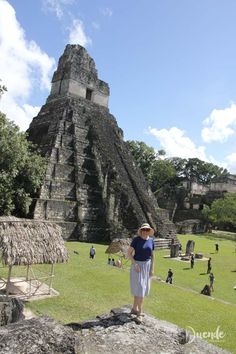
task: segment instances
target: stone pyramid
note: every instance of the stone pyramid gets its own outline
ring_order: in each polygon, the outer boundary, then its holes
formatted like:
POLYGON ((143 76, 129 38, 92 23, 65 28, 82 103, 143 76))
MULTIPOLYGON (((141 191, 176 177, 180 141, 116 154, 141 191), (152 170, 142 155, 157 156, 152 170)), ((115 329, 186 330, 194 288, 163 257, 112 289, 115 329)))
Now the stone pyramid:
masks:
POLYGON ((48 158, 48 164, 45 179, 38 198, 34 204, 32 213, 34 219, 44 219, 58 223, 62 227, 64 239, 87 241, 102 241, 117 238, 125 238, 133 235, 142 222, 149 222, 156 231, 156 235, 167 238, 175 236, 175 227, 169 220, 167 211, 159 208, 155 199, 149 189, 141 170, 135 165, 134 160, 123 139, 123 132, 118 126, 116 120, 109 112, 108 106, 109 92, 108 84, 98 79, 94 61, 83 47, 76 45, 67 45, 63 54, 59 60, 58 67, 53 76, 51 92, 45 104, 41 109, 37 117, 33 119, 28 130, 29 139, 38 145, 42 154, 48 158))

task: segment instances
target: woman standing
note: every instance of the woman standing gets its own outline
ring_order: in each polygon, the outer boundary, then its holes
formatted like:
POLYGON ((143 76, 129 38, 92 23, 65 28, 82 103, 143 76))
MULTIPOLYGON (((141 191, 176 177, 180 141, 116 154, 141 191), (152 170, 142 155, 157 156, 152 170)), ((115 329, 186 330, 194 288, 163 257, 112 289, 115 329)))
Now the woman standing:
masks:
POLYGON ((133 306, 131 312, 132 314, 141 315, 144 296, 148 296, 150 289, 150 278, 154 272, 154 240, 149 237, 154 235, 154 231, 148 223, 143 223, 139 229, 136 237, 134 237, 128 250, 128 255, 132 262, 130 272, 130 280, 131 292, 134 297, 133 306))

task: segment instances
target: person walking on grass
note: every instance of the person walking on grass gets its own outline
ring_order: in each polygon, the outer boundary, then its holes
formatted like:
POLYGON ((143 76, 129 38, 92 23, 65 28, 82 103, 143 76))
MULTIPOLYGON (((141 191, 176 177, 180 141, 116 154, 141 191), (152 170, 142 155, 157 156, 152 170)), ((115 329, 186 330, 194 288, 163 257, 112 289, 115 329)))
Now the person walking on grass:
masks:
POLYGON ((195 259, 194 254, 192 254, 190 260, 191 269, 195 268, 194 267, 195 259))
POLYGON ((128 250, 128 255, 131 261, 130 276, 130 282, 131 292, 134 298, 133 301, 133 305, 130 313, 136 315, 140 318, 142 311, 144 297, 148 295, 150 290, 150 278, 154 272, 154 242, 152 237, 154 234, 154 229, 147 223, 143 223, 137 232, 137 235, 133 239, 128 250))
POLYGON ((90 249, 89 255, 91 259, 94 259, 96 252, 96 250, 93 245, 92 245, 90 249))
POLYGON ((213 273, 211 272, 209 276, 210 284, 210 288, 212 292, 214 291, 213 284, 215 279, 213 273))
POLYGON ((212 266, 211 263, 211 256, 208 260, 208 262, 207 266, 208 266, 207 270, 207 274, 211 273, 212 266))
POLYGON ((168 270, 167 278, 166 279, 166 283, 172 284, 173 282, 173 272, 171 268, 168 270))

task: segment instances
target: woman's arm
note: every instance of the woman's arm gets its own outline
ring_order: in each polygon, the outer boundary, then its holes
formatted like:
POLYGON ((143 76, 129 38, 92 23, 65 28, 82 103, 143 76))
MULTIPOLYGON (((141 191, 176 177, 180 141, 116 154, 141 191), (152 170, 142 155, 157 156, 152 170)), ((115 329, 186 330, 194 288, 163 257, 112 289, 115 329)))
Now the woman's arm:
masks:
POLYGON ((140 272, 140 268, 138 264, 136 262, 134 258, 134 254, 135 252, 134 248, 130 246, 127 253, 128 253, 128 256, 132 263, 135 267, 136 272, 140 272))
POLYGON ((130 246, 127 253, 128 253, 128 256, 132 263, 134 264, 135 262, 134 257, 133 257, 135 252, 134 248, 130 246))
POLYGON ((151 266, 149 275, 152 276, 154 275, 154 259, 155 261, 154 251, 152 251, 151 260, 151 266))

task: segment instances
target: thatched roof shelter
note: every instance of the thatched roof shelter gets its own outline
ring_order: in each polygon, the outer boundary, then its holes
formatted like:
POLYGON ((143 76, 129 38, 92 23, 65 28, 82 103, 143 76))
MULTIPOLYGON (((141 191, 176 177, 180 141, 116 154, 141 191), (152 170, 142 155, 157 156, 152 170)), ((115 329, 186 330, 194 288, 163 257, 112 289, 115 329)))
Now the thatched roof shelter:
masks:
POLYGON ((11 217, 0 217, 0 256, 4 265, 12 266, 17 265, 47 264, 62 263, 68 261, 68 254, 61 235, 61 229, 58 225, 38 220, 21 219, 10 216, 11 217))
POLYGON ((110 254, 118 254, 126 258, 127 258, 127 252, 131 242, 131 239, 114 239, 109 246, 105 252, 105 253, 110 254))

